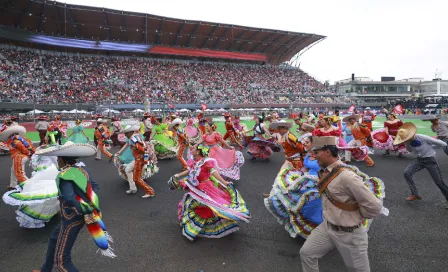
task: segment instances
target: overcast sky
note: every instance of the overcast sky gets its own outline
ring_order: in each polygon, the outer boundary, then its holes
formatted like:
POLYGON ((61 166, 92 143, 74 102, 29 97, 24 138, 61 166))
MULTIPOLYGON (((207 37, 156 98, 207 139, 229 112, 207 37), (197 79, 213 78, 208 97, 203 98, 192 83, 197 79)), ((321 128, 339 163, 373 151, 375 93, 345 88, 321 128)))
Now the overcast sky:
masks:
POLYGON ((421 77, 431 81, 437 69, 442 73, 442 78, 448 78, 448 36, 446 14, 448 1, 436 0, 315 0, 268 1, 238 0, 215 1, 195 0, 172 0, 162 1, 140 0, 68 0, 60 2, 109 8, 128 11, 142 12, 174 18, 198 20, 240 25, 321 34, 328 38, 309 50, 301 58, 301 68, 322 81, 327 79, 332 81, 349 78, 353 72, 357 76, 363 76, 378 80, 383 76, 394 76, 398 79, 421 77))

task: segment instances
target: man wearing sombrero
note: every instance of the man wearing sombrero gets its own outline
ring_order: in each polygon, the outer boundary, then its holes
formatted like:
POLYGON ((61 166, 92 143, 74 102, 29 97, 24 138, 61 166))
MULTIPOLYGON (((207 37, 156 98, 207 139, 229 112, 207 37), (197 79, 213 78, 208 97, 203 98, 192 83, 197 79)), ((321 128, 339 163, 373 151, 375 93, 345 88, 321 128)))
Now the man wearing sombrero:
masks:
POLYGON ((437 134, 437 138, 443 141, 447 142, 448 140, 448 121, 439 121, 440 117, 435 115, 433 115, 423 119, 423 121, 430 121, 431 123, 431 130, 437 134))
MULTIPOLYGON (((432 138, 428 136, 420 134, 416 134, 417 130, 416 126, 412 123, 408 122, 409 123, 404 123, 398 131, 393 144, 397 145, 405 143, 408 150, 416 154, 417 156, 416 160, 409 165, 404 172, 404 176, 411 191, 411 196, 406 199, 407 201, 421 200, 422 198, 419 193, 413 178, 414 174, 424 169, 427 169, 436 185, 437 185, 447 200, 448 202, 448 187, 444 182, 441 175, 441 171, 438 163, 436 159, 436 152, 433 147, 433 145, 443 147, 446 153, 447 151, 447 143, 437 139, 432 138)), ((446 206, 447 210, 448 206, 446 206)))
POLYGON ((75 143, 69 141, 63 145, 55 145, 37 149, 36 155, 45 156, 58 156, 57 161, 60 172, 56 179, 56 184, 59 192, 59 196, 61 215, 61 222, 53 231, 50 236, 48 246, 45 262, 40 270, 33 270, 33 272, 39 272, 62 271, 78 271, 72 262, 71 257, 71 251, 79 233, 82 228, 86 224, 91 236, 101 252, 102 256, 112 257, 116 257, 108 243, 113 241, 107 232, 104 222, 102 220, 102 214, 100 209, 98 196, 96 194, 99 190, 98 185, 91 180, 90 175, 81 167, 77 166, 77 158, 95 155, 96 151, 95 147, 89 144, 75 143))
MULTIPOLYGON (((364 146, 367 146, 367 142, 369 138, 371 138, 370 134, 371 132, 365 124, 359 124, 358 121, 361 117, 361 116, 357 114, 353 114, 345 117, 342 121, 347 123, 347 125, 350 129, 354 139, 348 143, 347 143, 349 148, 360 148, 364 146)), ((363 159, 368 167, 373 167, 374 163, 370 156, 366 155, 363 159)), ((346 149, 345 154, 345 162, 350 164, 352 156, 352 152, 346 149)))
POLYGON ((10 154, 12 161, 10 184, 8 187, 9 190, 14 189, 18 184, 23 182, 28 179, 26 175, 25 168, 25 164, 29 161, 30 157, 34 154, 35 148, 32 143, 29 139, 25 138, 26 133, 26 129, 22 126, 19 125, 11 126, 0 125, 0 142, 6 142, 6 143, 10 150, 10 154))
POLYGON ((302 156, 304 152, 304 148, 303 145, 294 134, 289 131, 293 124, 291 122, 287 122, 283 120, 279 120, 281 121, 274 122, 270 124, 270 129, 277 130, 280 136, 280 144, 282 145, 286 160, 285 163, 290 163, 296 170, 301 170, 303 166, 303 160, 302 156))
POLYGON ((39 146, 45 144, 45 137, 47 132, 48 126, 49 128, 48 117, 43 115, 42 115, 37 118, 39 120, 36 124, 35 128, 38 132, 39 133, 40 141, 39 146))
POLYGON ((108 120, 102 119, 101 118, 97 120, 97 128, 95 129, 94 136, 97 142, 97 154, 95 159, 97 160, 101 160, 102 156, 101 157, 102 152, 106 157, 110 159, 112 155, 107 149, 110 145, 110 138, 111 134, 106 124, 108 120))
POLYGON ((337 249, 341 255, 349 271, 370 271, 368 252, 368 234, 362 223, 365 218, 374 218, 380 215, 382 210, 382 202, 368 187, 361 176, 340 162, 337 144, 337 137, 327 136, 318 137, 314 136, 312 150, 321 169, 319 173, 318 191, 321 195, 323 222, 313 229, 300 251, 300 255, 303 272, 314 272, 319 271, 318 261, 332 249, 337 249))
POLYGON ((146 192, 141 198, 149 198, 155 195, 153 188, 148 185, 143 179, 142 177, 147 175, 151 176, 159 171, 156 165, 157 159, 154 149, 150 142, 145 142, 139 131, 139 126, 126 125, 120 133, 125 135, 129 139, 128 143, 114 156, 120 155, 128 145, 130 147, 134 160, 126 165, 124 169, 127 179, 130 185, 130 190, 126 191, 127 194, 135 194, 137 191, 136 184, 146 192))
POLYGON ((175 118, 171 123, 169 127, 169 131, 173 131, 173 136, 176 138, 179 145, 177 156, 178 159, 181 164, 182 168, 182 170, 186 170, 188 169, 188 165, 183 157, 184 152, 186 148, 188 145, 188 139, 184 129, 179 126, 184 122, 179 118, 175 118))

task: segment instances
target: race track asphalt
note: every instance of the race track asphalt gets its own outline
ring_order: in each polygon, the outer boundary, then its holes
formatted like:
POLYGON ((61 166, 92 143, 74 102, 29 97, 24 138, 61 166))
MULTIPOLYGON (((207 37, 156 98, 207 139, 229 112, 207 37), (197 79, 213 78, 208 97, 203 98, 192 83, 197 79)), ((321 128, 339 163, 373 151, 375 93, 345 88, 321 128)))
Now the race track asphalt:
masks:
MULTIPOLYGON (((242 179, 235 183, 251 211, 252 217, 250 224, 241 223, 239 231, 221 239, 209 239, 201 238, 192 243, 182 236, 177 217, 177 205, 183 195, 182 191, 170 191, 166 180, 180 169, 177 159, 159 161, 160 173, 151 179, 150 184, 157 192, 154 199, 141 199, 142 189, 134 196, 125 195, 127 185, 118 175, 115 167, 105 159, 99 162, 89 158, 84 160, 91 174, 101 187, 99 195, 105 223, 115 242, 113 246, 118 258, 111 259, 95 254, 97 248, 86 229, 82 229, 72 252, 73 261, 80 271, 110 272, 115 271, 193 272, 248 271, 301 271, 299 251, 304 241, 300 238, 292 239, 283 228, 263 206, 262 192, 268 193, 284 158, 282 154, 276 153, 269 162, 254 162, 247 160, 242 169, 242 179)), ((405 272, 430 271, 448 271, 448 210, 442 208, 444 198, 425 170, 415 176, 424 200, 408 204, 404 199, 410 194, 402 173, 411 161, 411 157, 401 158, 381 156, 379 151, 373 157, 376 163, 375 168, 367 168, 360 164, 356 164, 369 175, 381 177, 386 185, 386 198, 384 204, 390 211, 390 215, 375 219, 369 232, 369 254, 372 271, 401 271, 405 272)), ((19 227, 14 216, 15 208, 0 202, 0 272, 29 272, 40 267, 44 260, 49 234, 59 221, 58 215, 43 229, 24 229, 19 227)), ((320 261, 321 271, 346 271, 338 251, 332 251, 320 261)), ((5 188, 9 182, 11 159, 5 156, 0 158, 0 171, 1 188, 5 188)), ((439 149, 438 158, 444 176, 448 182, 448 157, 439 149)))

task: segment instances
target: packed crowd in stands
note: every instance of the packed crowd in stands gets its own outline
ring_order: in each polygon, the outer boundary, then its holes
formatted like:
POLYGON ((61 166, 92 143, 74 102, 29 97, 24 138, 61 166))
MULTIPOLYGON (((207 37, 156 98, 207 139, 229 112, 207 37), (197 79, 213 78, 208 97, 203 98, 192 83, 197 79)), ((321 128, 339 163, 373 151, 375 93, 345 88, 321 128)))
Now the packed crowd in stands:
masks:
POLYGON ((219 104, 238 103, 288 103, 294 93, 294 103, 312 103, 351 102, 348 98, 335 96, 329 97, 324 85, 299 69, 290 69, 268 66, 245 66, 233 64, 203 63, 147 60, 83 56, 62 56, 46 55, 10 49, 0 49, 0 53, 7 59, 12 66, 5 61, 1 61, 0 84, 1 88, 0 97, 1 101, 22 102, 35 102, 41 104, 50 104, 61 103, 65 104, 84 103, 102 104, 111 101, 118 104, 131 103, 141 103, 147 98, 154 102, 167 101, 171 103, 215 103, 219 104))

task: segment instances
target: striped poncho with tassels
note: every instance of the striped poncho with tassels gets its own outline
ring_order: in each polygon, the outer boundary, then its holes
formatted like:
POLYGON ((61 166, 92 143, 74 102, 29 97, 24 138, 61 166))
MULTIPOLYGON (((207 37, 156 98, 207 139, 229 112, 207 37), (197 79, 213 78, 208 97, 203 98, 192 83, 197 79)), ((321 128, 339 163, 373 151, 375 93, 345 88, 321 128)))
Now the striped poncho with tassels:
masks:
POLYGON ((74 166, 61 170, 56 179, 57 186, 59 191, 59 185, 60 179, 72 181, 80 190, 84 195, 81 196, 77 194, 75 198, 79 202, 86 226, 103 256, 114 258, 116 256, 108 243, 113 241, 112 237, 108 234, 104 223, 101 218, 102 216, 99 205, 99 199, 93 190, 91 182, 89 182, 89 175, 84 169, 74 166))

